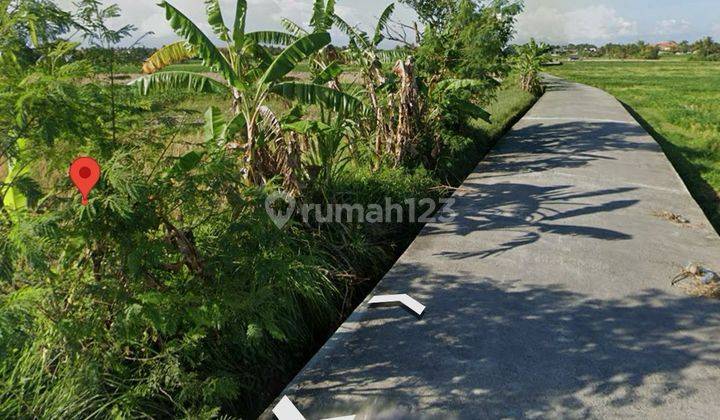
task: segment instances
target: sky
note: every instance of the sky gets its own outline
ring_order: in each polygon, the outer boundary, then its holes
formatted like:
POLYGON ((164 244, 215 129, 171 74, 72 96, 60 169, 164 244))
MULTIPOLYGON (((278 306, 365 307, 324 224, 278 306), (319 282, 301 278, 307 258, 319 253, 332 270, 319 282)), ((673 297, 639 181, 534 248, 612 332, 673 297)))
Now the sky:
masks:
POLYGON ((518 20, 517 29, 517 39, 522 42, 534 37, 539 40, 556 44, 585 42, 597 44, 604 44, 610 42, 633 42, 639 40, 654 42, 670 40, 688 40, 693 41, 705 36, 720 38, 720 0, 549 0, 527 0, 525 10, 518 20))
MULTIPOLYGON (((525 0, 525 11, 518 17, 516 42, 525 42, 534 36, 537 40, 555 44, 584 43, 604 44, 610 42, 633 42, 639 40, 654 42, 669 40, 695 40, 708 35, 720 39, 720 0, 525 0)), ((143 44, 154 48, 177 40, 156 0, 111 0, 123 8, 123 16, 114 23, 118 26, 132 22, 138 29, 137 36, 152 30, 155 34, 145 38, 143 44)), ((285 17, 299 23, 308 22, 313 0, 249 0, 248 30, 281 29, 280 20, 285 17)), ((352 24, 356 24, 369 31, 390 0, 337 0, 336 13, 352 24)), ((204 15, 203 0, 169 0, 196 22, 202 23, 200 28, 211 34, 204 15)), ((414 12, 399 3, 393 19, 408 23, 417 20, 414 12)), ((220 0, 227 23, 234 15, 234 0, 220 0)), ((338 32, 333 32, 334 43, 342 44, 347 40, 338 32)), ((72 0, 57 0, 58 4, 67 10, 71 9, 72 0)))

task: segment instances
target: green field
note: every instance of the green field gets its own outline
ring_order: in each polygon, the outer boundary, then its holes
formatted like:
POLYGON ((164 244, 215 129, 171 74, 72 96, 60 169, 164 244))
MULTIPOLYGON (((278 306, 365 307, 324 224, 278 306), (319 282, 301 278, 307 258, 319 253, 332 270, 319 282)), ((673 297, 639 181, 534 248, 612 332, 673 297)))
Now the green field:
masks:
POLYGON ((720 63, 670 60, 654 61, 591 61, 567 63, 560 67, 552 67, 549 72, 561 77, 601 88, 614 95, 628 107, 658 141, 716 228, 720 229, 720 63))

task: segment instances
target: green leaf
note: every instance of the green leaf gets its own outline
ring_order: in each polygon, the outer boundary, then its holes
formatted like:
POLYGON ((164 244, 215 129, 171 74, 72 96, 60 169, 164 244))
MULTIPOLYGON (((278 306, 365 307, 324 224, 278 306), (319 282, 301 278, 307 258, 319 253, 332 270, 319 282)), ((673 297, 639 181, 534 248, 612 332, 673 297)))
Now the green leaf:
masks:
POLYGON ((287 48, 275 59, 261 79, 261 83, 270 83, 279 80, 294 69, 298 64, 323 48, 331 42, 330 34, 326 33, 314 33, 299 39, 287 48))
POLYGON ((459 101, 455 104, 455 108, 463 113, 465 117, 478 118, 483 120, 489 123, 491 122, 491 114, 482 108, 468 101, 459 101))
POLYGON ((330 19, 330 24, 332 24, 332 22, 331 18, 334 14, 335 12, 335 8, 336 0, 327 0, 326 8, 325 10, 326 18, 330 19))
POLYGON ((314 121, 300 120, 301 121, 296 121, 289 123, 283 123, 282 126, 283 130, 292 131, 299 134, 306 134, 312 130, 314 125, 313 124, 314 121))
POLYGON ((192 92, 203 93, 228 93, 228 87, 212 78, 201 74, 191 72, 179 71, 169 71, 143 76, 127 84, 130 86, 135 86, 141 95, 147 95, 153 92, 159 92, 177 89, 184 89, 192 92))
POLYGON ((273 57, 267 49, 257 42, 248 36, 244 37, 244 45, 242 48, 243 53, 248 53, 259 61, 261 65, 255 68, 246 71, 244 79, 247 80, 257 80, 262 75, 262 71, 268 68, 273 61, 273 57))
POLYGON ((290 123, 283 124, 283 129, 293 131, 299 134, 307 134, 314 131, 321 132, 327 131, 332 128, 328 125, 319 121, 305 120, 301 120, 290 123))
POLYGON ((218 72, 233 85, 239 84, 239 80, 232 67, 225 57, 220 51, 212 42, 193 22, 177 9, 166 1, 159 4, 166 9, 166 18, 177 34, 185 38, 188 43, 195 48, 206 66, 211 67, 218 72))
POLYGON ((283 46, 290 45, 299 39, 295 36, 287 33, 276 31, 257 31, 246 34, 246 37, 254 41, 259 44, 269 45, 276 46, 283 46))
POLYGON ((256 342, 261 339, 263 335, 262 333, 262 329, 258 324, 252 323, 247 326, 246 335, 247 339, 252 342, 256 342))
POLYGON ((324 32, 328 30, 325 27, 326 20, 324 0, 315 0, 313 4, 313 14, 310 21, 310 26, 317 32, 324 32))
POLYGON ((338 28, 350 38, 351 43, 360 44, 361 49, 367 49, 371 48, 371 43, 368 37, 367 33, 357 29, 356 27, 350 25, 344 20, 340 17, 336 15, 332 15, 331 19, 338 28))
POLYGON ((41 198, 43 194, 41 187, 38 182, 31 177, 28 167, 24 167, 16 172, 11 170, 5 182, 11 181, 12 183, 5 187, 5 192, 0 189, 0 193, 4 193, 3 202, 3 206, 11 212, 22 210, 35 205, 41 198))
POLYGON ((343 71, 342 67, 336 62, 334 62, 329 65, 321 72, 314 78, 313 83, 321 85, 327 83, 335 78, 340 75, 343 71))
POLYGON ((373 45, 377 46, 384 40, 384 36, 382 34, 395 8, 395 4, 391 2, 383 12, 380 17, 378 21, 373 39, 373 45))
POLYGON ((201 152, 195 151, 191 151, 180 157, 170 170, 170 174, 174 176, 181 175, 191 171, 197 167, 200 163, 202 159, 203 155, 201 152))
MULTIPOLYGON (((8 173, 5 178, 4 185, 0 190, 3 200, 3 207, 12 213, 24 209, 28 207, 28 197, 24 192, 23 184, 28 183, 32 184, 32 179, 28 177, 29 169, 26 165, 19 164, 17 160, 13 159, 8 162, 8 173), (24 182, 26 177, 28 182, 24 182)), ((22 155, 26 151, 27 139, 21 137, 17 142, 18 153, 22 155)), ((31 190, 34 188, 26 188, 31 190)))
POLYGON ((267 330, 273 338, 279 341, 287 341, 287 337, 286 335, 275 323, 271 322, 267 322, 265 326, 267 330))
MULTIPOLYGON (((0 191, 4 194, 3 201, 3 206, 12 213, 23 209, 27 208, 28 202, 27 197, 22 192, 20 188, 11 185, 4 187, 4 191, 0 191)), ((10 181, 17 178, 12 172, 8 175, 5 181, 6 184, 10 184, 10 181)))
POLYGON ((219 1, 220 0, 205 0, 207 14, 208 16, 208 22, 212 28, 217 37, 221 40, 226 42, 230 41, 228 30, 224 22, 219 1))
POLYGON ((448 92, 456 91, 461 90, 468 90, 481 89, 486 87, 486 83, 482 81, 474 79, 446 79, 439 82, 436 87, 439 91, 448 92))
POLYGON ((38 38, 35 21, 34 16, 33 16, 28 20, 27 25, 27 27, 33 47, 37 49, 40 45, 39 46, 38 38))
POLYGON ((233 28, 233 40, 236 48, 240 46, 244 45, 245 29, 247 10, 248 8, 246 0, 237 0, 236 7, 236 13, 233 28))
POLYGON ((299 25, 289 19, 283 18, 281 22, 286 31, 287 31, 298 37, 304 36, 308 34, 306 30, 299 25))
POLYGON ((217 142, 224 139, 220 138, 226 130, 227 126, 224 117, 218 108, 214 106, 208 108, 205 114, 205 124, 204 129, 205 141, 210 142, 210 141, 217 142))
POLYGON ((244 115, 238 113, 231 121, 226 124, 225 130, 222 134, 221 138, 225 141, 233 141, 236 135, 240 132, 246 128, 246 121, 244 115))
POLYGON ((316 104, 325 106, 337 112, 346 113, 351 113, 363 108, 363 103, 357 98, 348 94, 323 86, 309 83, 293 82, 284 82, 272 87, 271 91, 285 98, 307 104, 316 104))

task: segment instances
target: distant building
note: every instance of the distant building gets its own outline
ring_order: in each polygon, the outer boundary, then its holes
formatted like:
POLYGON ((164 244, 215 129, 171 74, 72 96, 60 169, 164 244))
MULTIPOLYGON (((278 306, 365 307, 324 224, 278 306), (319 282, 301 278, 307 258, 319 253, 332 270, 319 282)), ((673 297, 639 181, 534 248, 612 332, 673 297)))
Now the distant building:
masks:
POLYGON ((666 41, 664 42, 660 42, 655 45, 660 51, 665 52, 670 52, 674 51, 678 48, 678 44, 676 42, 672 41, 666 41))

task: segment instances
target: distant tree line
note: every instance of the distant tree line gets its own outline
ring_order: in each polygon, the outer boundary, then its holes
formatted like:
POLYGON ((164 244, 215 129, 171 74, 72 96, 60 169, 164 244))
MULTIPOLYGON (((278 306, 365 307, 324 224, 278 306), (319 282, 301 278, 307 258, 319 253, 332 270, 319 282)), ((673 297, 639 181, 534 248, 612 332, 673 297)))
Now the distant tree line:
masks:
MULTIPOLYGON (((114 59, 116 65, 136 65, 140 69, 145 59, 153 53, 157 49, 141 46, 127 48, 117 48, 113 51, 115 55, 114 59)), ((72 54, 71 59, 76 61, 85 60, 93 63, 97 66, 101 67, 109 61, 110 51, 106 48, 95 46, 87 48, 78 48, 72 54)))
POLYGON ((652 44, 642 41, 627 44, 611 43, 601 46, 590 44, 578 44, 556 45, 552 46, 553 54, 562 56, 571 57, 575 56, 579 58, 585 57, 623 59, 657 59, 664 54, 689 55, 693 60, 720 61, 720 43, 716 42, 710 37, 706 37, 691 43, 687 40, 680 42, 674 41, 652 44))

